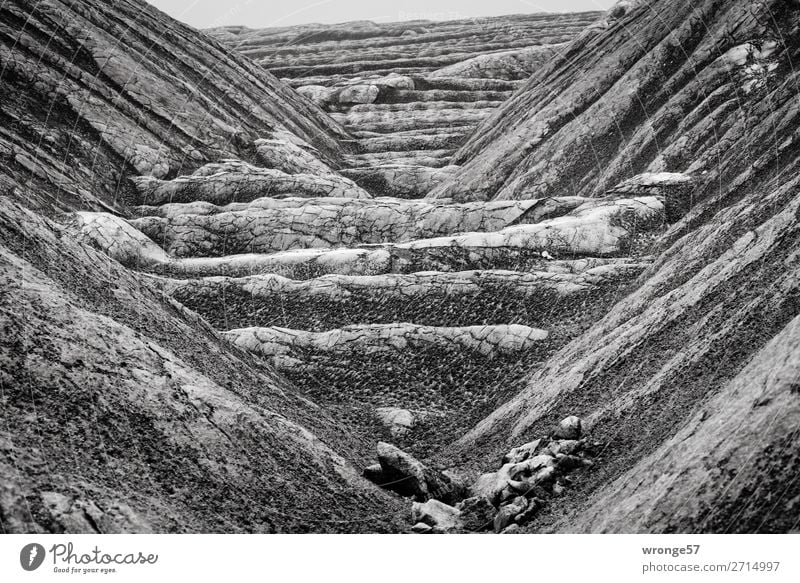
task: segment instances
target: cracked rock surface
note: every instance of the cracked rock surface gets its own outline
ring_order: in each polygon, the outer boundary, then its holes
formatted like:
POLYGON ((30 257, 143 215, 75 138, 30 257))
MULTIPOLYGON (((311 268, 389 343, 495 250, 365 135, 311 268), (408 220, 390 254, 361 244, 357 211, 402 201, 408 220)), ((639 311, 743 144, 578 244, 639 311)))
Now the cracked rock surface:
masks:
MULTIPOLYGON (((571 198, 531 201, 467 204, 455 205, 391 199, 375 199, 361 200, 334 198, 329 200, 259 199, 249 204, 234 204, 223 207, 193 204, 184 206, 172 204, 153 210, 161 217, 145 216, 130 223, 176 257, 229 255, 246 252, 265 253, 294 249, 320 248, 406 241, 472 231, 497 231, 513 224, 525 224, 560 215, 579 207, 584 200, 571 198)), ((143 208, 141 213, 151 212, 143 208)))
POLYGON ((205 165, 190 175, 182 176, 169 180, 162 180, 152 177, 137 177, 134 181, 136 187, 138 204, 156 205, 185 202, 202 201, 218 204, 250 201, 267 196, 278 197, 340 197, 369 198, 369 194, 348 179, 333 173, 315 174, 289 174, 280 170, 251 165, 238 160, 226 160, 220 163, 205 165))

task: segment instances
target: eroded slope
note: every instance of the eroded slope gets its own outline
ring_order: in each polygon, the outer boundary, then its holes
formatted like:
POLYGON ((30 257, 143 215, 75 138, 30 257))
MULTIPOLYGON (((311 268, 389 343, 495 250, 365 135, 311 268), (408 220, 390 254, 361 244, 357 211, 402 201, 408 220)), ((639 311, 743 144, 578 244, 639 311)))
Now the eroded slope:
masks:
POLYGON ((454 163, 463 165, 451 180, 437 188, 431 195, 470 200, 566 195, 597 196, 623 180, 644 172, 678 172, 696 176, 695 199, 702 199, 744 179, 767 186, 776 168, 786 169, 795 158, 792 146, 797 130, 797 3, 787 0, 744 2, 643 0, 621 3, 604 18, 590 27, 529 79, 524 87, 493 114, 455 155, 454 163))
MULTIPOLYGON (((797 33, 800 17, 795 3, 700 3, 673 22, 674 3, 640 2, 608 32, 591 33, 614 47, 656 26, 671 25, 662 43, 674 43, 683 31, 702 24, 705 30, 679 46, 683 57, 664 58, 664 45, 631 64, 613 84, 617 91, 632 85, 642 63, 675 67, 670 82, 691 81, 685 91, 675 88, 661 102, 664 108, 630 126, 629 136, 653 135, 676 100, 699 96, 689 88, 713 69, 682 75, 684 63, 704 58, 725 70, 713 92, 719 104, 728 103, 724 116, 689 114, 666 133, 650 167, 675 171, 630 177, 652 158, 633 150, 634 138, 598 152, 631 163, 627 171, 607 157, 607 164, 552 163, 546 171, 557 179, 536 182, 535 191, 547 192, 571 171, 579 192, 589 195, 605 192, 609 180, 629 179, 611 191, 640 194, 677 189, 689 212, 655 241, 655 260, 624 298, 602 319, 555 354, 532 375, 525 390, 471 430, 449 454, 469 467, 477 450, 490 458, 539 434, 569 413, 579 415, 603 448, 597 463, 575 480, 576 489, 538 518, 530 528, 537 530, 646 532, 785 532, 798 527, 797 448, 800 443, 797 385, 800 371, 796 323, 800 308, 799 220, 796 74, 792 68, 800 48, 797 33), (716 136, 702 148, 697 140, 700 125, 716 136), (736 85, 749 70, 764 73, 755 82, 736 85), (763 62, 768 30, 773 32, 769 62, 763 62), (741 46, 755 37, 765 41, 758 50, 741 46), (680 151, 682 161, 663 154, 680 151), (731 57, 738 54, 743 60, 734 66, 731 57)), ((588 37, 573 44, 572 65, 561 72, 592 82, 558 96, 560 103, 577 103, 582 94, 593 89, 598 99, 573 122, 594 127, 609 122, 595 107, 612 106, 603 84, 613 81, 595 59, 609 63, 628 54, 617 50, 604 55, 588 49, 597 41, 588 37)), ((485 191, 503 198, 511 187, 536 176, 535 164, 572 152, 578 156, 580 149, 561 149, 581 137, 566 126, 540 140, 527 133, 530 148, 515 179, 495 172, 485 191)), ((503 153, 500 143, 473 158, 476 164, 503 153)), ((529 131, 547 110, 545 106, 531 109, 529 131)), ((658 97, 660 89, 651 87, 642 97, 642 104, 658 97)), ((539 91, 533 86, 516 99, 534 99, 539 91)), ((559 83, 559 72, 549 71, 548 81, 559 83)))
POLYGON ((0 199, 0 275, 3 289, 0 316, 4 332, 0 354, 2 396, 0 528, 5 532, 188 532, 371 531, 393 528, 396 504, 361 478, 353 462, 364 457, 362 445, 340 430, 325 411, 294 393, 294 389, 265 366, 232 347, 197 316, 109 257, 73 240, 63 229, 4 198, 0 199))
POLYGON ((73 2, 12 0, 0 6, 0 62, 4 97, 0 105, 0 192, 43 210, 79 208, 96 210, 112 208, 120 213, 135 191, 130 178, 142 175, 168 179, 223 158, 257 159, 256 139, 269 137, 271 131, 283 131, 314 146, 320 155, 334 161, 343 153, 338 141, 345 133, 316 106, 287 87, 268 72, 197 31, 171 19, 141 0, 126 0, 111 3, 86 0, 73 2))

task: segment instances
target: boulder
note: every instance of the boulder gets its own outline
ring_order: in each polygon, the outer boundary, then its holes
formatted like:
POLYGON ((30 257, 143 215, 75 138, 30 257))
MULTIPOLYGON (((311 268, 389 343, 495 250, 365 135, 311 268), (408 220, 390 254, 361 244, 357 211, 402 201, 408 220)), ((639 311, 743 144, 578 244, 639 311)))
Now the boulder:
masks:
POLYGON ((436 528, 446 531, 462 527, 461 512, 455 508, 437 500, 432 499, 424 503, 415 502, 412 506, 412 521, 415 523, 423 523, 436 528))
POLYGON ((393 437, 401 437, 406 435, 412 430, 416 423, 416 418, 410 410, 391 407, 382 407, 375 410, 379 419, 390 431, 393 437))
POLYGON ((403 496, 411 497, 417 500, 427 500, 430 496, 426 475, 426 467, 412 456, 392 445, 384 442, 378 442, 377 449, 379 463, 386 479, 385 487, 403 496))
POLYGON ((415 533, 422 534, 429 533, 432 529, 432 527, 422 522, 418 522, 412 526, 411 530, 415 533))
POLYGON ((460 483, 440 472, 429 468, 407 453, 392 445, 384 442, 378 442, 378 457, 382 471, 383 482, 386 488, 406 497, 410 497, 418 501, 425 501, 429 499, 435 499, 450 504, 454 504, 461 500, 467 495, 466 488, 460 483))
POLYGON ((542 443, 542 439, 537 439, 513 449, 503 457, 503 464, 510 463, 518 463, 527 459, 534 454, 542 443))
POLYGON ((516 516, 525 510, 526 507, 515 504, 509 504, 502 507, 495 517, 493 524, 495 532, 499 533, 500 532, 513 523, 516 516))
POLYGON ((569 416, 561 421, 555 429, 553 433, 553 438, 561 440, 576 440, 580 439, 582 430, 582 423, 580 418, 575 416, 569 416))

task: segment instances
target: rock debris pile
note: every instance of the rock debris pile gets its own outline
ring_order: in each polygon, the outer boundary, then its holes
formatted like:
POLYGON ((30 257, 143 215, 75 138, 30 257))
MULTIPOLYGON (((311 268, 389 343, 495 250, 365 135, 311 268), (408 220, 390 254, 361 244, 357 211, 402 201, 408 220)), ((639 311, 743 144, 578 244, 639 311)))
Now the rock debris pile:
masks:
POLYGON ((364 474, 369 480, 386 489, 413 500, 411 515, 413 526, 411 530, 416 533, 471 532, 491 531, 508 534, 518 532, 551 500, 562 496, 573 483, 573 473, 582 468, 593 465, 599 443, 590 443, 583 434, 581 418, 570 416, 561 421, 549 435, 513 448, 502 459, 502 466, 496 471, 483 474, 470 484, 463 478, 447 471, 442 472, 431 469, 407 453, 390 444, 381 442, 377 448, 379 463, 366 468, 364 474))

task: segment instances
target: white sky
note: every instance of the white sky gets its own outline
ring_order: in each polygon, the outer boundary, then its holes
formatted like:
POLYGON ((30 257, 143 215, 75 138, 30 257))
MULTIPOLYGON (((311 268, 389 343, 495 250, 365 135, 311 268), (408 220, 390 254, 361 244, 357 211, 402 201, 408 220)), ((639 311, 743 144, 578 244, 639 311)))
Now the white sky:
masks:
POLYGON ((197 28, 206 28, 228 25, 245 25, 251 28, 282 26, 315 22, 324 23, 333 23, 357 20, 371 20, 377 22, 389 22, 418 19, 443 20, 522 13, 549 12, 572 12, 594 10, 605 10, 614 4, 616 0, 391 0, 387 1, 343 0, 147 0, 152 4, 173 17, 197 28))

